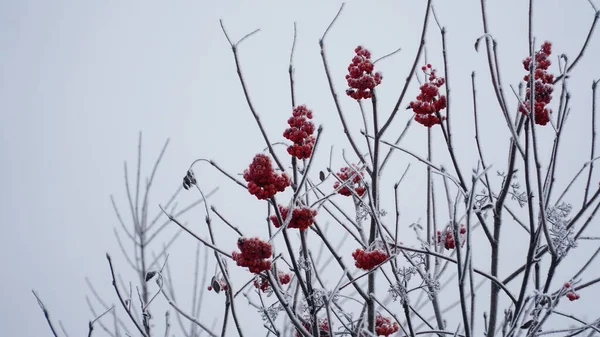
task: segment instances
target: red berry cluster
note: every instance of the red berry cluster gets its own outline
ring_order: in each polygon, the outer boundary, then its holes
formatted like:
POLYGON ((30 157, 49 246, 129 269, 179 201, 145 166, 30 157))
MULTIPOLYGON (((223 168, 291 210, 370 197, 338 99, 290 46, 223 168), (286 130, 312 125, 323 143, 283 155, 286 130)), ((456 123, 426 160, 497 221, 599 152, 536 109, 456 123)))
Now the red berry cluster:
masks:
POLYGON ((286 139, 291 140, 294 144, 288 147, 287 151, 290 155, 300 159, 305 159, 310 157, 315 143, 315 139, 313 135, 315 128, 313 123, 308 119, 312 119, 312 111, 308 109, 304 104, 293 109, 293 115, 288 120, 289 128, 284 131, 283 135, 286 139))
POLYGON ((374 66, 370 59, 371 55, 368 50, 358 45, 355 49, 356 55, 353 57, 352 62, 348 67, 348 73, 345 77, 350 88, 345 91, 347 95, 357 100, 371 98, 373 89, 381 83, 382 77, 381 73, 377 72, 373 74, 374 66))
POLYGON ((273 196, 278 192, 282 192, 289 186, 291 182, 288 176, 284 173, 280 175, 276 174, 272 166, 270 158, 264 154, 257 154, 254 158, 248 169, 245 170, 243 176, 248 183, 248 190, 251 194, 256 196, 260 200, 268 199, 273 196))
POLYGON ((287 273, 280 272, 278 273, 279 281, 282 285, 288 284, 291 280, 291 274, 287 273))
POLYGON ((241 252, 232 252, 232 259, 236 262, 238 266, 244 267, 248 267, 250 272, 257 274, 263 271, 271 269, 271 261, 269 259, 272 254, 272 247, 270 243, 263 241, 258 238, 248 238, 242 237, 238 240, 237 245, 241 252))
MULTIPOLYGON (((554 76, 546 71, 552 63, 548 58, 551 54, 551 43, 547 41, 542 44, 541 49, 535 54, 535 61, 534 80, 535 84, 534 111, 534 119, 536 124, 545 125, 549 122, 549 115, 553 112, 546 107, 550 102, 552 98, 554 76)), ((525 107, 519 105, 519 111, 526 115, 528 114, 531 102, 530 97, 530 74, 526 74, 523 79, 527 84, 526 95, 524 103, 525 107)), ((531 57, 528 57, 522 61, 525 70, 530 71, 531 63, 531 57)))
POLYGON ((353 170, 348 167, 344 167, 340 169, 340 172, 336 173, 337 177, 343 182, 336 181, 332 188, 337 189, 343 184, 344 186, 340 188, 337 192, 338 193, 345 196, 351 196, 352 194, 350 188, 353 187, 356 194, 360 197, 365 193, 366 189, 365 187, 361 186, 361 179, 364 173, 355 166, 353 170))
POLYGON ((576 300, 580 298, 580 295, 576 294, 578 293, 572 292, 568 292, 567 295, 566 295, 569 300, 572 301, 576 300))
MULTIPOLYGON (((439 246, 443 240, 444 246, 447 250, 455 249, 456 245, 454 238, 452 226, 447 226, 444 231, 437 231, 435 240, 439 246)), ((465 241, 466 228, 464 224, 461 224, 459 231, 460 238, 459 239, 461 243, 461 247, 464 245, 465 241)))
MULTIPOLYGON (((573 291, 569 291, 566 295, 566 296, 570 301, 574 301, 580 298, 580 295, 576 293, 573 291)), ((565 289, 566 288, 569 289, 571 288, 571 284, 568 282, 564 284, 565 289)))
MULTIPOLYGON (((294 208, 292 212, 292 216, 288 226, 288 228, 297 228, 301 230, 305 230, 314 223, 314 218, 317 214, 317 211, 307 207, 301 208, 294 208)), ((284 220, 288 217, 289 208, 278 205, 279 209, 282 219, 284 220)), ((278 220, 276 215, 271 215, 270 218, 276 228, 279 228, 281 225, 278 220)))
MULTIPOLYGON (((431 63, 421 68, 424 73, 429 75, 427 82, 420 87, 420 94, 416 97, 416 101, 411 101, 409 107, 415 112, 415 121, 427 127, 430 127, 437 124, 441 124, 441 122, 437 115, 442 110, 446 108, 447 104, 446 96, 439 93, 439 88, 445 84, 445 78, 436 76, 436 70, 432 69, 431 63)), ((445 116, 442 116, 442 120, 445 120, 445 116)))
MULTIPOLYGON (((270 285, 267 278, 261 276, 254 280, 254 287, 261 290, 263 293, 268 291, 270 289, 270 285)), ((291 280, 291 276, 290 274, 279 271, 278 274, 279 282, 283 285, 288 284, 291 280)))
MULTIPOLYGON (((319 319, 319 335, 322 337, 330 337, 329 328, 329 326, 327 318, 321 318, 323 319, 319 319)), ((307 323, 302 322, 302 324, 306 330, 307 329, 310 333, 312 331, 311 326, 307 323)), ((300 337, 302 335, 298 332, 296 332, 296 337, 300 337)))
POLYGON ((396 322, 392 323, 390 318, 384 317, 379 314, 378 314, 376 318, 376 325, 375 330, 377 335, 380 336, 388 336, 391 334, 396 333, 399 329, 399 324, 396 322))
POLYGON ((257 289, 259 289, 264 293, 268 291, 270 287, 269 283, 267 279, 263 277, 261 277, 259 278, 254 280, 254 287, 257 289))
POLYGON ((355 267, 365 270, 370 270, 382 263, 389 257, 386 252, 380 249, 377 249, 369 251, 365 251, 361 248, 357 248, 352 254, 352 255, 355 260, 355 267))

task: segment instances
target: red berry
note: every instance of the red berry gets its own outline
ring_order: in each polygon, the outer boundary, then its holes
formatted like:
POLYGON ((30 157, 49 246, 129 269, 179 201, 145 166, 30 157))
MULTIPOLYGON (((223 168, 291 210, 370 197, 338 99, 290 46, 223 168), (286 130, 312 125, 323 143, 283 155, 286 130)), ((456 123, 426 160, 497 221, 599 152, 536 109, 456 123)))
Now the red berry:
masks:
MULTIPOLYGON (((438 245, 441 245, 443 240, 444 247, 449 250, 456 248, 456 243, 453 232, 453 228, 449 225, 442 231, 438 230, 433 238, 434 242, 438 245)), ((464 246, 466 233, 466 228, 463 223, 459 230, 459 241, 461 246, 464 246)))

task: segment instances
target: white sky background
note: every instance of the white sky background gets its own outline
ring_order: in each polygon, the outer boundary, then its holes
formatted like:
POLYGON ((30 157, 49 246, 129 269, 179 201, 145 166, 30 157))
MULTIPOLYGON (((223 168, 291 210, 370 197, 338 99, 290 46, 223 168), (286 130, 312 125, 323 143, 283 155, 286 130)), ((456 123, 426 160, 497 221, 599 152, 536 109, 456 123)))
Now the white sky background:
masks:
MULTIPOLYGON (((107 302, 117 303, 104 253, 109 252, 126 280, 137 282, 130 274, 112 233, 118 224, 108 197, 113 193, 127 219, 122 160, 129 160, 131 173, 135 168, 138 131, 143 130, 144 164, 146 175, 166 138, 172 139, 155 181, 150 203, 154 213, 179 185, 188 166, 195 158, 212 158, 230 173, 240 173, 265 146, 246 104, 237 76, 232 54, 217 20, 222 18, 233 41, 258 28, 262 31, 244 42, 238 52, 251 96, 272 141, 279 141, 291 111, 287 73, 294 21, 299 25, 295 58, 296 98, 314 111, 315 122, 325 127, 312 177, 327 165, 329 147, 334 144, 334 170, 342 164, 341 148, 355 161, 345 139, 328 88, 319 53, 318 40, 339 8, 340 2, 226 1, 20 1, 0 1, 0 152, 2 156, 0 212, 3 216, 0 249, 3 267, 0 281, 0 329, 5 335, 38 336, 51 334, 30 290, 36 288, 56 324, 60 318, 72 336, 86 334, 88 320, 92 319, 84 298, 90 293, 83 279, 88 275, 107 302)), ((326 49, 335 85, 357 141, 362 127, 357 106, 344 93, 346 68, 357 45, 365 45, 376 58, 401 47, 402 52, 377 64, 384 77, 378 92, 382 117, 390 114, 414 57, 422 24, 424 1, 350 1, 326 40, 326 49)), ((508 133, 491 90, 485 53, 476 53, 472 45, 482 33, 479 1, 467 0, 459 2, 434 1, 436 11, 447 32, 454 137, 462 170, 467 174, 476 164, 473 139, 470 73, 477 70, 478 98, 486 160, 496 165, 493 170, 505 170, 508 133)), ((599 78, 600 41, 595 33, 586 54, 573 73, 569 86, 572 97, 572 110, 562 149, 563 160, 558 177, 563 187, 589 155, 589 128, 592 80, 599 78)), ((535 20, 536 50, 545 39, 553 42, 552 73, 558 72, 556 55, 566 53, 572 61, 582 45, 593 18, 593 10, 586 0, 562 1, 536 1, 535 20)), ((527 54, 527 1, 488 1, 489 28, 499 43, 500 63, 507 98, 515 108, 517 103, 507 85, 517 85, 524 73, 521 61, 527 54)), ((266 236, 263 204, 202 163, 194 170, 203 189, 221 188, 211 202, 246 234, 266 236)), ((424 167, 414 162, 405 185, 401 185, 402 232, 410 243, 415 235, 407 226, 425 216, 424 167)), ((192 284, 195 243, 189 236, 182 235, 169 257, 182 305, 186 307, 192 284)), ((410 158, 398 153, 388 171, 382 198, 393 222, 393 182, 398 180, 410 158)), ((565 303, 564 309, 590 319, 600 310, 593 291, 585 290, 579 302, 565 303)), ((440 33, 432 18, 426 41, 429 61, 442 71, 440 33)), ((425 155, 426 129, 415 124, 402 144, 425 155)), ((242 297, 237 305, 248 331, 257 331, 257 316, 242 297)), ((504 249, 502 275, 525 260, 522 250, 504 249)), ((204 296, 212 311, 202 318, 208 324, 222 312, 223 296, 209 293, 204 296)), ((219 247, 233 251, 236 237, 216 220, 219 247)), ((200 235, 207 235, 201 207, 184 218, 200 235)), ((412 113, 402 108, 386 139, 394 140, 412 113)), ((588 257, 596 244, 586 241, 573 254, 575 260, 588 257)), ((512 222, 503 238, 518 242, 519 230, 512 222)), ((179 205, 187 205, 199 196, 193 191, 179 195, 179 205)), ((415 80, 403 104, 403 108, 418 94, 415 80)), ((247 280, 247 273, 239 269, 234 272, 238 286, 247 280)), ((436 150, 442 163, 447 159, 438 134, 436 150)), ((569 278, 575 269, 565 262, 559 271, 569 278)), ((596 262, 583 277, 591 280, 600 265, 596 262)), ((162 332, 162 312, 155 310, 156 326, 162 332)), ((344 249, 347 263, 352 266, 350 251, 357 247, 349 245, 344 249)), ((475 262, 486 271, 489 263, 478 255, 475 262)), ((437 219, 445 223, 448 214, 442 212, 437 219)), ((550 140, 549 126, 540 134, 550 140)), ((551 107, 557 111, 558 91, 551 107)), ((541 147, 547 152, 552 144, 548 141, 541 147)), ((157 298, 157 306, 162 307, 165 299, 157 298)), ((450 322, 450 331, 459 323, 450 322)))

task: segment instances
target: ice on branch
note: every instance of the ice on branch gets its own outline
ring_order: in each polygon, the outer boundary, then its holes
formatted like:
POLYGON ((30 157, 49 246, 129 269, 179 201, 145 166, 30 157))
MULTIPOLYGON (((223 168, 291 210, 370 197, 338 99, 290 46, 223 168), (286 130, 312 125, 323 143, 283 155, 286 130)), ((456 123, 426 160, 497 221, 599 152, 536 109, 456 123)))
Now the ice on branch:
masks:
POLYGON ((573 228, 567 228, 568 222, 567 217, 573 206, 564 202, 556 206, 547 210, 546 214, 547 220, 552 226, 549 231, 557 254, 560 259, 567 255, 568 250, 577 246, 577 244, 574 237, 573 228))

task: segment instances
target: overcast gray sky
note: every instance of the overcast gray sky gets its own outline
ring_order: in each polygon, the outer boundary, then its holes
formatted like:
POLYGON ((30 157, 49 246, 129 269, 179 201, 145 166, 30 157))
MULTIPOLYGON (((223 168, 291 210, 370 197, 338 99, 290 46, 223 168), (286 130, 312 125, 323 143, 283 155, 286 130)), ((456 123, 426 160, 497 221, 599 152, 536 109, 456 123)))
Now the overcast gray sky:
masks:
MULTIPOLYGON (((273 141, 279 141, 291 110, 287 74, 294 20, 298 25, 298 42, 295 57, 297 100, 313 109, 316 123, 325 125, 317 169, 327 166, 329 147, 334 144, 334 168, 342 164, 341 150, 347 147, 328 88, 319 53, 318 40, 339 8, 339 1, 137 1, 1 0, 0 7, 0 152, 1 156, 0 193, 2 275, 0 279, 0 330, 7 336, 42 336, 51 334, 30 290, 36 289, 56 322, 60 319, 72 336, 85 334, 91 316, 84 298, 90 294, 84 279, 89 276, 108 303, 116 302, 104 253, 110 252, 126 280, 138 281, 129 274, 112 232, 117 223, 108 195, 113 194, 125 214, 127 202, 123 183, 123 160, 129 160, 133 172, 139 130, 143 132, 143 162, 146 173, 167 137, 172 139, 157 177, 150 203, 154 212, 176 190, 189 164, 196 158, 211 158, 232 173, 240 173, 265 145, 245 103, 230 48, 217 21, 221 18, 234 41, 257 28, 262 31, 240 45, 240 58, 251 96, 273 141)), ((358 44, 368 47, 376 58, 401 47, 402 52, 376 65, 385 75, 379 94, 383 114, 389 114, 414 58, 422 22, 424 1, 350 1, 328 37, 326 47, 336 86, 356 137, 363 124, 355 104, 344 95, 346 68, 358 44)), ((457 149, 467 172, 476 165, 472 144, 470 72, 477 71, 478 95, 489 161, 504 167, 508 133, 491 92, 484 53, 477 54, 472 45, 482 32, 478 0, 434 1, 437 14, 447 31, 456 143, 470 144, 457 149)), ((536 48, 545 40, 553 41, 554 54, 566 53, 572 61, 583 42, 594 15, 587 0, 536 0, 535 15, 536 48)), ((564 145, 565 155, 561 175, 576 171, 589 154, 589 133, 580 129, 589 125, 592 80, 600 78, 600 40, 596 33, 585 56, 571 76, 572 114, 564 145)), ((498 42, 503 82, 516 86, 524 74, 521 61, 527 53, 527 2, 520 0, 489 1, 490 30, 498 42)), ((264 206, 205 164, 196 169, 202 188, 221 187, 211 202, 248 234, 264 236, 264 206)), ((182 303, 187 303, 192 280, 195 243, 189 236, 181 236, 170 258, 182 303)), ((407 225, 424 217, 422 189, 424 167, 415 163, 402 194, 404 234, 413 235, 407 225)), ((427 37, 427 59, 441 70, 440 35, 432 20, 427 37)), ((426 131, 415 126, 402 144, 423 154, 426 131)), ((592 293, 586 293, 573 310, 579 314, 600 311, 592 293)), ((397 154, 387 182, 396 182, 410 158, 397 154)), ((221 313, 222 297, 211 292, 204 299, 220 308, 202 317, 208 324, 221 313)), ((246 312, 242 318, 251 332, 258 316, 242 298, 237 305, 246 312)), ((387 137, 394 139, 411 114, 403 108, 387 137)), ((201 233, 206 233, 200 208, 184 218, 201 233)), ((222 228, 218 244, 228 250, 235 248, 234 235, 222 228)), ((179 197, 182 206, 199 197, 190 191, 179 197)), ((391 186, 385 197, 389 213, 393 206, 391 186)), ((405 104, 418 93, 416 81, 409 91, 405 104)), ((507 91, 508 100, 516 107, 514 95, 507 91)), ((245 282, 247 274, 239 273, 239 283, 245 282)), ((157 313, 157 327, 162 323, 162 314, 157 313)), ((577 249, 584 252, 591 244, 577 249)))

